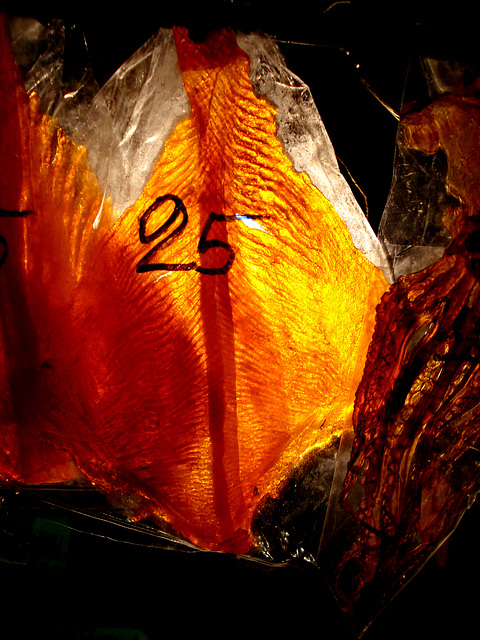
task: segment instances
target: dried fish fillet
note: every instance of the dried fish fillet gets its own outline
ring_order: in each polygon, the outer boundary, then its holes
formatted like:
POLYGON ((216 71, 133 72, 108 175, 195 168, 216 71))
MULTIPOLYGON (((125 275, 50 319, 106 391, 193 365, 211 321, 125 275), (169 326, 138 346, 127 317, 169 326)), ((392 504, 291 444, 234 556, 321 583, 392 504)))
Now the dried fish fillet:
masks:
POLYGON ((370 345, 362 381, 358 389, 354 414, 355 440, 342 495, 343 505, 360 524, 358 535, 343 551, 337 574, 337 586, 348 607, 357 613, 388 596, 420 567, 454 529, 458 520, 480 489, 479 456, 480 431, 479 352, 480 199, 478 176, 480 137, 480 102, 476 95, 448 93, 442 96, 420 111, 407 114, 402 121, 401 140, 404 147, 430 155, 441 152, 447 160, 446 188, 450 204, 444 212, 442 221, 451 238, 442 258, 422 270, 400 278, 384 296, 378 308, 375 331, 370 345))
MULTIPOLYGON (((174 33, 180 71, 191 111, 175 125, 138 199, 118 217, 87 164, 87 150, 76 146, 50 118, 41 114, 38 98, 23 93, 15 70, 2 95, 7 104, 18 94, 17 106, 1 125, 7 131, 11 119, 23 120, 15 150, 30 173, 17 181, 13 200, 1 207, 34 212, 20 220, 0 221, 10 251, 0 274, 4 291, 2 313, 2 425, 1 477, 17 482, 61 481, 81 474, 84 480, 130 505, 133 520, 153 516, 167 523, 178 536, 206 548, 246 553, 252 546, 251 519, 264 495, 274 490, 309 450, 325 447, 350 425, 353 398, 372 331, 375 306, 388 286, 382 273, 354 245, 346 225, 305 173, 296 173, 277 136, 276 109, 252 90, 249 59, 230 30, 214 33, 202 44, 193 43, 180 27, 174 33), (35 443, 40 442, 55 460, 54 466, 35 443)), ((1 54, 8 57, 6 41, 1 54)))

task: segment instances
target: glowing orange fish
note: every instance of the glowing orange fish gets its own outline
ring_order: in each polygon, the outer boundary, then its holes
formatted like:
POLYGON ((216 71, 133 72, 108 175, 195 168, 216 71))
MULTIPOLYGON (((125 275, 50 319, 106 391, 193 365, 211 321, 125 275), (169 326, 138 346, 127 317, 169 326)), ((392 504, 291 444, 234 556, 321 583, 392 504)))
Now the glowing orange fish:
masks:
POLYGON ((8 252, 0 273, 2 292, 0 473, 4 479, 20 482, 56 482, 80 476, 106 493, 124 497, 136 519, 151 515, 166 521, 177 534, 205 548, 244 552, 252 545, 250 526, 253 512, 266 492, 272 491, 308 450, 326 445, 349 425, 353 402, 373 324, 374 308, 387 286, 382 274, 354 247, 346 225, 305 174, 296 173, 276 136, 275 108, 254 94, 249 77, 249 60, 229 30, 211 34, 203 44, 191 43, 184 28, 174 30, 183 83, 191 105, 190 115, 178 123, 137 202, 114 222, 83 149, 76 146, 41 110, 37 96, 27 97, 9 51, 4 26, 1 50, 2 209, 18 213, 0 221, 8 252), (94 224, 103 205, 102 224, 94 224))

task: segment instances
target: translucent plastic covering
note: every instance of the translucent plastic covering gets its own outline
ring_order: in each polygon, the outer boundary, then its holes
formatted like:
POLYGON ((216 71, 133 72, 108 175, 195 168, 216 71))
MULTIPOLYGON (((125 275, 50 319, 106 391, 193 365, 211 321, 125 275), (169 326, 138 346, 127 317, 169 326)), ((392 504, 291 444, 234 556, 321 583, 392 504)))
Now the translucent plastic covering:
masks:
POLYGON ((128 61, 113 76, 100 90, 87 62, 86 51, 81 40, 72 44, 76 51, 69 53, 77 62, 76 74, 72 75, 70 69, 64 69, 65 30, 62 23, 56 21, 45 27, 34 21, 14 20, 14 48, 17 59, 23 60, 26 90, 38 94, 44 111, 57 119, 62 128, 77 142, 88 149, 89 164, 95 172, 106 195, 110 199, 115 218, 136 201, 141 193, 166 140, 177 122, 189 112, 189 104, 178 66, 172 30, 162 29, 154 36, 128 61), (31 61, 22 51, 31 48, 36 37, 39 41, 36 48, 41 52, 31 61))
MULTIPOLYGON (((448 160, 442 148, 437 149, 435 153, 426 153, 408 144, 404 128, 400 127, 398 133, 392 187, 378 231, 378 235, 388 255, 394 279, 406 274, 421 270, 441 257, 451 238, 442 218, 447 208, 453 204, 454 197, 447 185, 448 160)), ((415 80, 407 80, 406 91, 413 91, 413 104, 409 105, 407 97, 405 108, 407 110, 419 102, 418 94, 420 90, 423 101, 435 100, 441 96, 456 91, 472 71, 460 63, 423 58, 412 62, 412 70, 410 74, 415 80), (415 72, 422 77, 422 84, 419 89, 415 72)))

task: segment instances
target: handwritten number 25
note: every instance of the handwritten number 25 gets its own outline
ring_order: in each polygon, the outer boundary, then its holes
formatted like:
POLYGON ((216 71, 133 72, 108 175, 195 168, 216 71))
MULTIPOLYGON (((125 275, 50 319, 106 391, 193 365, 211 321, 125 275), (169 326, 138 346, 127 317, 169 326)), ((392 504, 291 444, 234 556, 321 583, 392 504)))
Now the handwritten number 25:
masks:
POLYGON ((140 259, 136 269, 137 273, 162 270, 171 271, 184 271, 195 270, 203 274, 212 275, 226 274, 230 270, 235 258, 235 253, 232 247, 226 242, 216 239, 208 239, 208 235, 214 221, 226 221, 227 217, 222 214, 211 213, 204 226, 197 249, 200 254, 205 254, 210 248, 224 248, 228 253, 228 258, 223 266, 215 268, 198 267, 196 262, 182 263, 161 263, 149 262, 159 250, 168 246, 182 233, 188 222, 188 214, 182 199, 172 194, 168 194, 158 197, 142 215, 139 222, 139 239, 144 244, 149 244, 159 238, 173 226, 180 216, 182 221, 166 236, 161 240, 140 259), (164 202, 169 200, 174 203, 174 209, 168 218, 157 230, 150 234, 146 233, 146 225, 153 212, 164 202))

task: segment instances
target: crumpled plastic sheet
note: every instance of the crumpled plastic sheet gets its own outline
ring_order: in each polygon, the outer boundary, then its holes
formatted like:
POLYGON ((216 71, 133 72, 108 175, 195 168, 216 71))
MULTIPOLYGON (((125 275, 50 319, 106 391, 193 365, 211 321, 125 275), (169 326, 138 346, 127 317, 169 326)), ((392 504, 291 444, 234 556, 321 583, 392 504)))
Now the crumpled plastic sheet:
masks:
MULTIPOLYGON (((64 69, 65 30, 61 21, 45 26, 20 19, 12 22, 14 52, 23 72, 27 90, 38 92, 45 112, 55 117, 73 140, 87 148, 89 161, 111 206, 99 209, 96 227, 114 222, 139 198, 166 143, 178 122, 190 114, 190 106, 178 67, 172 31, 161 29, 99 89, 87 64, 69 78, 64 69)), ((345 221, 355 245, 373 264, 382 269, 389 283, 421 271, 441 260, 452 236, 442 222, 442 215, 453 203, 446 189, 448 162, 445 154, 427 155, 410 149, 399 133, 392 188, 377 239, 338 168, 332 146, 307 86, 286 68, 274 42, 266 36, 237 34, 237 43, 249 55, 252 85, 257 95, 266 98, 277 110, 278 138, 297 171, 305 173, 345 221)), ((337 571, 355 557, 355 550, 349 555, 348 548, 360 544, 366 530, 348 515, 349 509, 354 515, 361 507, 361 497, 354 492, 350 494, 348 510, 338 503, 346 473, 353 474, 350 458, 352 443, 356 454, 361 449, 362 435, 346 429, 340 448, 338 441, 332 442, 320 456, 306 457, 289 478, 285 478, 280 494, 266 498, 262 515, 251 525, 259 541, 259 556, 276 562, 298 557, 322 566, 360 636, 379 610, 426 561, 424 554, 406 572, 402 566, 382 577, 381 598, 373 588, 375 599, 352 606, 358 588, 343 575, 339 582, 337 571), (321 540, 321 552, 317 558, 316 550, 321 540)), ((462 69, 424 59, 425 78, 433 100, 461 78, 462 69)), ((452 532, 454 525, 450 521, 429 547, 429 554, 452 532)), ((423 334, 418 329, 415 340, 421 341, 423 334)))
MULTIPOLYGON (((445 209, 453 203, 453 198, 446 188, 448 164, 445 155, 441 149, 435 154, 426 154, 406 146, 400 131, 397 139, 393 178, 390 192, 378 230, 378 236, 388 255, 393 277, 396 281, 401 276, 423 269, 440 258, 452 238, 441 220, 445 209)), ((467 71, 462 64, 454 61, 437 60, 429 58, 422 58, 412 62, 411 76, 415 76, 415 81, 407 79, 407 86, 418 83, 417 75, 421 77, 424 84, 421 88, 415 86, 416 92, 422 91, 432 101, 445 94, 455 90, 467 71)))

